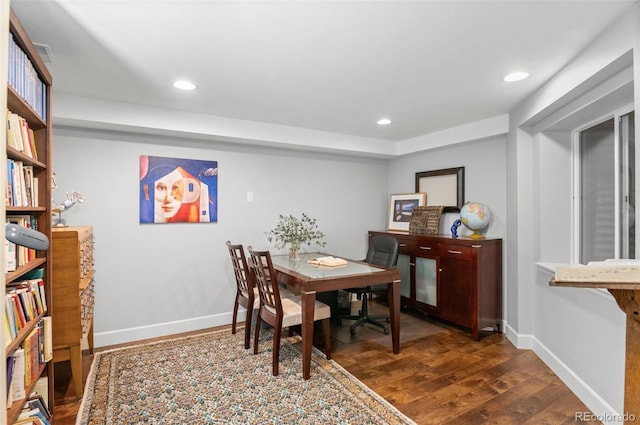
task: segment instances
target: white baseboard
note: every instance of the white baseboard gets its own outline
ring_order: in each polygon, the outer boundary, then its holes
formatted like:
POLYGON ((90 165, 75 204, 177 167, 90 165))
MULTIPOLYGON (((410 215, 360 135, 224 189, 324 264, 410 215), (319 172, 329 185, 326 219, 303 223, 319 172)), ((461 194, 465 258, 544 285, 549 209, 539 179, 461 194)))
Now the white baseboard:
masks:
MULTIPOLYGON (((534 352, 558 377, 592 412, 591 420, 584 422, 599 421, 606 425, 624 424, 623 416, 586 383, 575 373, 559 358, 552 352, 533 335, 529 334, 519 334, 507 324, 505 327, 505 334, 509 340, 513 343, 516 348, 533 350, 534 352)), ((576 416, 582 413, 591 414, 587 412, 576 412, 576 416)))
MULTIPOLYGON (((106 332, 94 333, 94 344, 95 348, 125 343, 187 332, 225 325, 232 323, 232 312, 227 312, 221 314, 192 318, 185 320, 168 322, 139 327, 106 332)), ((243 324, 245 319, 245 310, 238 311, 238 322, 243 324)))

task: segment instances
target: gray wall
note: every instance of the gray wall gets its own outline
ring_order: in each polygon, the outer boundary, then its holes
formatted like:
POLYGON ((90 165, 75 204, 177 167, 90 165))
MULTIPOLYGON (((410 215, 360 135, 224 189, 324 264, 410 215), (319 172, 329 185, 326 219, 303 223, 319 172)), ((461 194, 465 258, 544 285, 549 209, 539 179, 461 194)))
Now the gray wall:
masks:
MULTIPOLYGON (((483 231, 487 236, 502 238, 506 237, 506 136, 499 136, 490 138, 468 142, 403 156, 389 161, 389 187, 390 193, 406 193, 415 191, 415 173, 420 172, 465 166, 465 201, 471 201, 483 203, 491 210, 492 220, 488 228, 483 231)), ((460 217, 458 213, 447 213, 442 216, 440 227, 440 232, 444 234, 450 234, 451 223, 460 217)), ((463 235, 472 233, 467 228, 459 227, 459 234, 463 235)))
POLYGON ((241 146, 236 148, 229 144, 129 135, 102 134, 70 129, 54 128, 53 170, 59 187, 52 193, 55 201, 64 200, 65 192, 75 190, 85 195, 88 200, 63 213, 68 225, 94 225, 96 279, 95 344, 100 346, 230 323, 235 287, 224 241, 271 248, 264 233, 275 225, 279 214, 307 214, 318 219, 320 229, 326 233, 326 252, 350 258, 362 258, 366 252, 367 231, 384 229, 388 200, 386 161, 241 146), (219 165, 218 223, 139 224, 139 155, 215 160, 219 165), (254 192, 255 203, 247 203, 248 191, 254 192))

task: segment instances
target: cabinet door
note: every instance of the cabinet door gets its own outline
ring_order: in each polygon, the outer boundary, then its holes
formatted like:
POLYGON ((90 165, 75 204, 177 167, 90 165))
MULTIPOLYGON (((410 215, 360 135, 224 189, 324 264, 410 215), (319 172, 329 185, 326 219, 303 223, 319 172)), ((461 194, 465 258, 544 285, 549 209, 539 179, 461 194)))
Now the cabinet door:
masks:
POLYGON ((400 273, 401 277, 401 285, 400 293, 402 297, 409 299, 411 298, 411 259, 409 255, 404 254, 400 254, 398 258, 397 267, 400 273))
POLYGON ((438 265, 436 259, 416 257, 415 265, 416 265, 415 287, 416 293, 416 301, 433 306, 437 306, 437 273, 438 265))
POLYGON ((442 245, 440 264, 441 269, 440 274, 440 284, 438 290, 439 299, 438 312, 443 319, 450 321, 465 327, 471 328, 475 312, 473 302, 473 283, 472 274, 473 272, 472 255, 469 247, 451 246, 442 245))

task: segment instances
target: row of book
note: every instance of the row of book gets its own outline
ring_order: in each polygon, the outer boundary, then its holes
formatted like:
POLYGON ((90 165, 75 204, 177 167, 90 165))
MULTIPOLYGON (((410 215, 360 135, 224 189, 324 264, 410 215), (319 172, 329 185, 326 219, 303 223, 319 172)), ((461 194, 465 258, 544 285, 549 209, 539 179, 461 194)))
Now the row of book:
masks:
POLYGON ((26 389, 38 380, 47 362, 51 360, 53 356, 51 332, 51 317, 47 316, 40 319, 36 326, 29 332, 18 349, 8 356, 6 362, 7 392, 7 406, 11 406, 14 401, 27 398, 26 389))
POLYGON ((38 207, 39 203, 38 178, 34 176, 34 168, 30 165, 26 165, 21 161, 7 159, 7 171, 6 206, 25 207, 38 207))
POLYGON ((43 279, 34 279, 10 283, 6 285, 5 308, 5 318, 6 340, 8 345, 14 340, 20 331, 26 327, 28 323, 43 315, 47 310, 47 306, 44 283, 43 279))
POLYGON ((24 118, 17 114, 13 113, 7 109, 7 145, 23 153, 30 158, 36 159, 38 158, 36 148, 34 131, 30 128, 28 122, 24 118))
POLYGON ((20 413, 17 420, 12 425, 50 425, 51 421, 51 412, 44 398, 40 393, 33 392, 26 401, 24 408, 20 413))
MULTIPOLYGON (((14 271, 19 267, 26 265, 31 261, 37 258, 37 251, 34 249, 19 245, 5 239, 5 263, 7 273, 8 272, 14 271)), ((37 221, 33 215, 8 215, 6 219, 6 224, 11 223, 37 230, 37 221)))
POLYGON ((47 108, 47 90, 46 85, 40 78, 34 66, 26 54, 11 35, 9 42, 8 63, 8 83, 43 120, 46 120, 47 108))

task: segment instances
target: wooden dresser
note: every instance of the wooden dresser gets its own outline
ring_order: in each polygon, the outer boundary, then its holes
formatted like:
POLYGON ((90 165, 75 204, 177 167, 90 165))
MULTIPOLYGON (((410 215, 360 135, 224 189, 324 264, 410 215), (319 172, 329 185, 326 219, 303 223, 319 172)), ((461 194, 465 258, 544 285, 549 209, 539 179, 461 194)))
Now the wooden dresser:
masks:
POLYGON ((400 242, 400 255, 397 266, 401 274, 401 304, 403 308, 410 308, 451 322, 471 330, 472 337, 478 341, 482 329, 489 327, 500 332, 502 317, 502 240, 489 238, 484 239, 454 238, 443 235, 436 236, 418 235, 394 232, 378 232, 370 231, 369 238, 379 234, 391 235, 400 242))
POLYGON ((52 252, 53 312, 58 315, 53 321, 53 363, 70 360, 72 375, 76 396, 79 400, 83 394, 82 375, 82 340, 86 335, 90 352, 93 353, 94 270, 94 239, 92 226, 52 228, 52 252))

